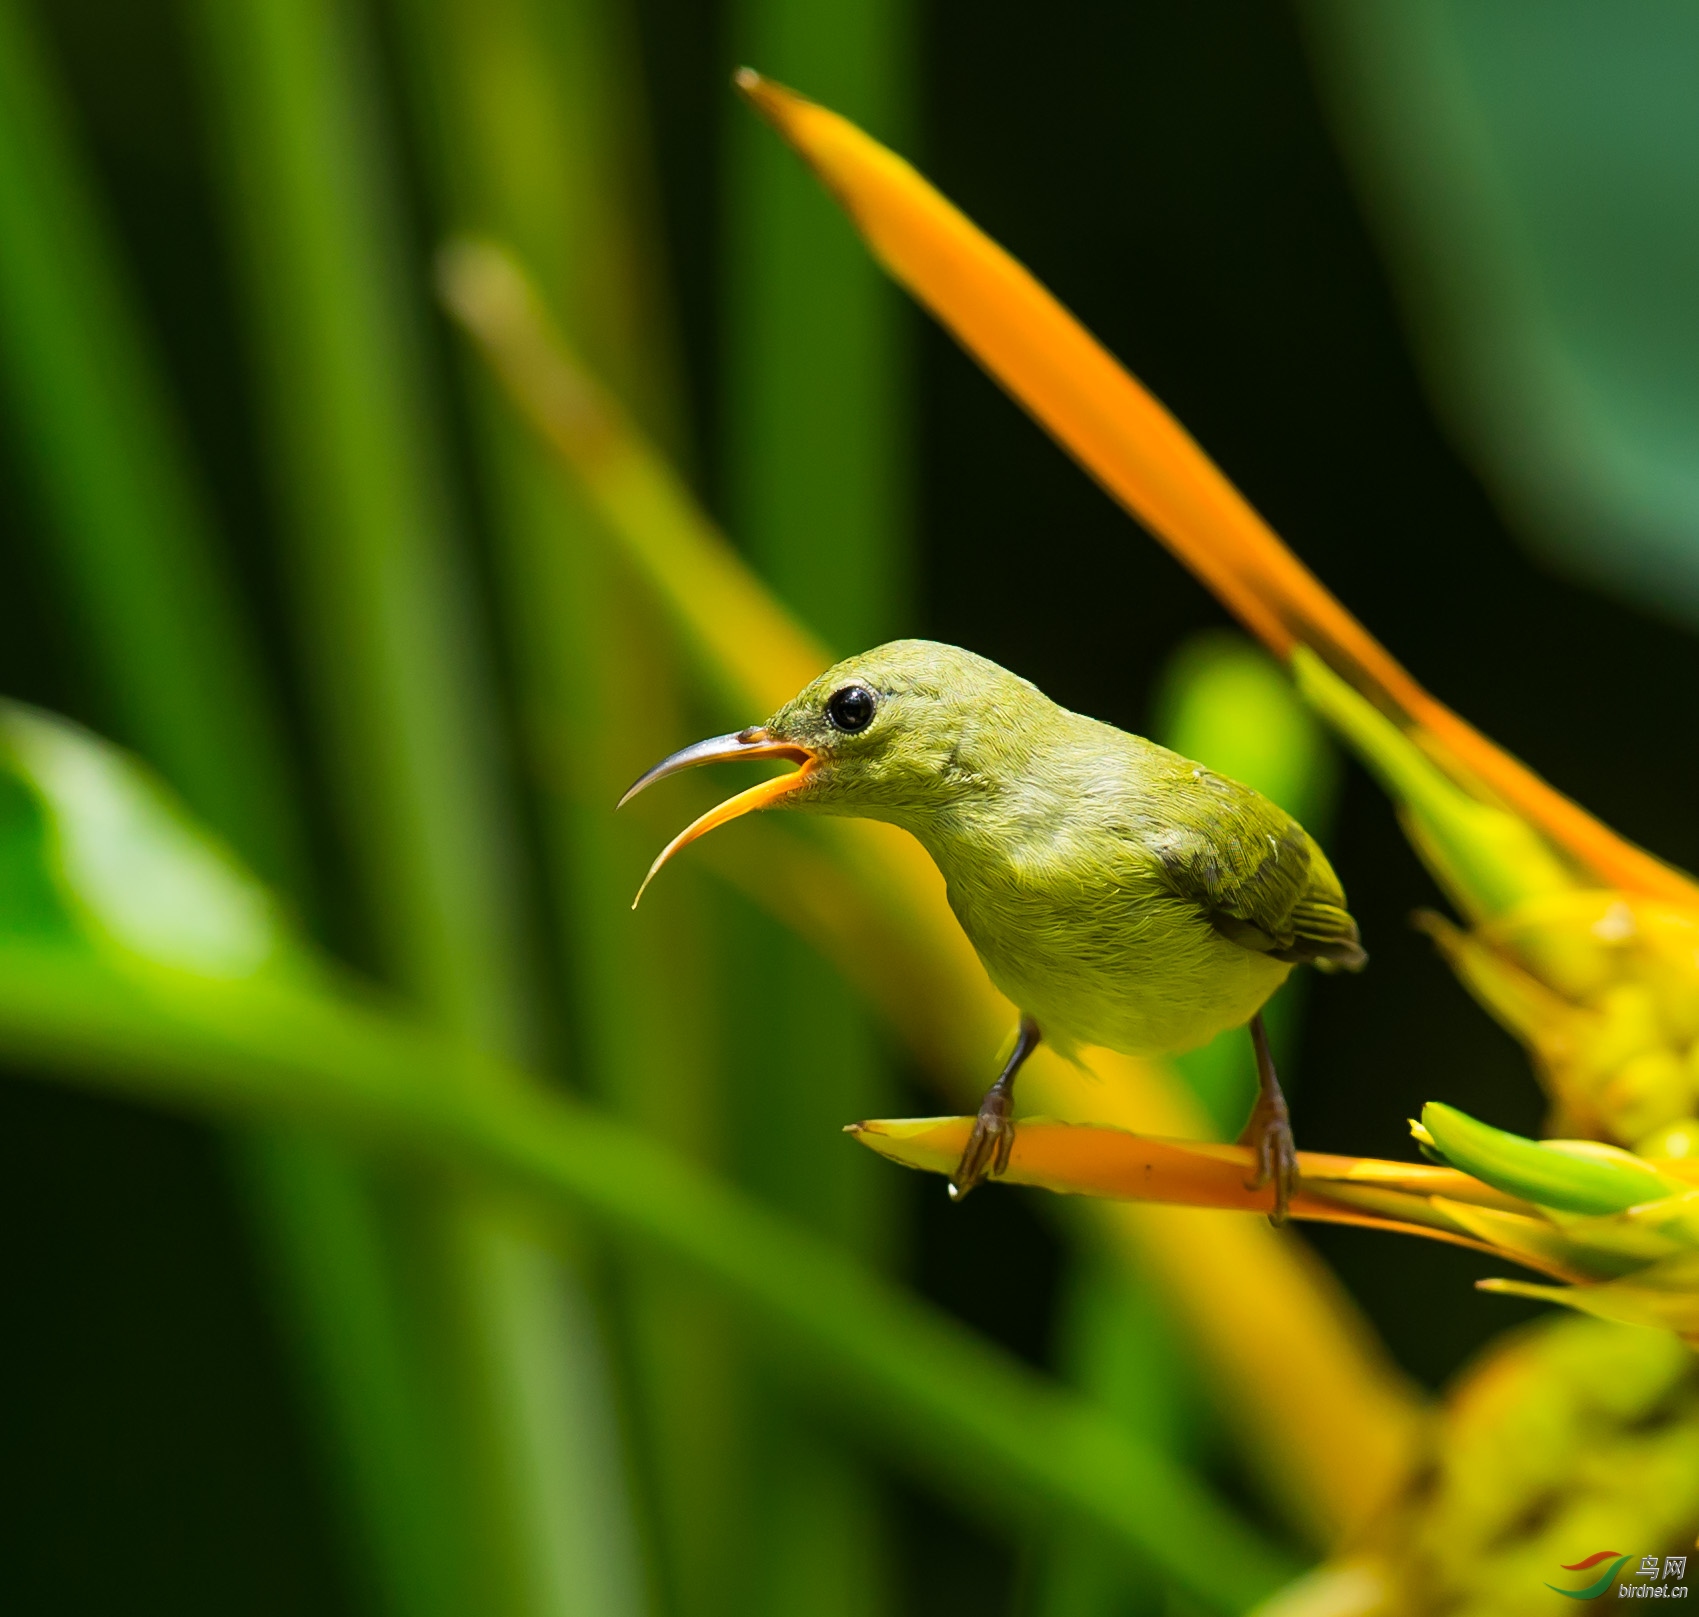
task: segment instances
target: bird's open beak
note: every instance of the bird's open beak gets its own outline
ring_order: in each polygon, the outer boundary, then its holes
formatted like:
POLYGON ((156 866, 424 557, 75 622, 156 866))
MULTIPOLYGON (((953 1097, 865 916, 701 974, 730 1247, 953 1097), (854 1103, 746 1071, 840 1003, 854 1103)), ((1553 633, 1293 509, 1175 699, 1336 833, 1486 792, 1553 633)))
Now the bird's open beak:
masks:
POLYGON ((691 823, 666 846, 652 864, 632 905, 635 910, 652 879, 676 852, 713 829, 747 813, 768 806, 801 786, 818 760, 814 751, 797 743, 775 740, 762 728, 758 727, 701 741, 672 754, 646 772, 621 796, 620 807, 657 781, 699 765, 728 760, 783 758, 797 762, 801 766, 791 773, 758 783, 715 807, 691 823))

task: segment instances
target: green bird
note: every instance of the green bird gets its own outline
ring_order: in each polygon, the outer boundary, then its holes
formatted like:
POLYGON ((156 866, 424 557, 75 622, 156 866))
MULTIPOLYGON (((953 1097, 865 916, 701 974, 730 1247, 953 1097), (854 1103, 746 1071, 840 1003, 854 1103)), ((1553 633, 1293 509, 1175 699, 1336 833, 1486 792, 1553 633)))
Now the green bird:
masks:
POLYGON ((1060 707, 1029 682, 978 655, 949 645, 913 639, 892 642, 830 667, 761 725, 684 747, 641 776, 620 803, 678 771, 726 759, 784 758, 802 767, 739 794, 698 819, 660 853, 637 897, 677 850, 729 819, 768 806, 887 821, 917 837, 945 878, 950 905, 993 982, 1021 1011, 1014 1049, 983 1101, 950 1190, 958 1198, 1006 1168, 1013 1139, 1012 1092, 1018 1070, 1042 1038, 1070 1059, 1085 1045, 1141 1056, 1181 1052, 1248 1022, 1257 1058, 1260 1091, 1241 1141, 1255 1151, 1253 1189, 1274 1181, 1274 1219, 1283 1220, 1297 1170, 1287 1109, 1269 1051, 1260 1011, 1296 964, 1356 971, 1367 961, 1341 885, 1321 848, 1290 816, 1259 793, 1143 738, 1060 707))

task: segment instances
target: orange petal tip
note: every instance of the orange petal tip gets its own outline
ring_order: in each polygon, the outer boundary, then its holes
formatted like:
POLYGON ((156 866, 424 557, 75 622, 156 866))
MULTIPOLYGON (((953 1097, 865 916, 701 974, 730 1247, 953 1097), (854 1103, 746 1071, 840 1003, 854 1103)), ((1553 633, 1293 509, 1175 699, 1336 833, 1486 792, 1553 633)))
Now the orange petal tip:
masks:
POLYGON ((764 76, 751 67, 744 66, 737 69, 733 76, 734 87, 765 117, 777 125, 781 123, 784 112, 799 105, 808 105, 807 99, 796 92, 764 76))
POLYGON ((738 69, 733 76, 734 87, 750 104, 758 114, 788 139, 791 134, 790 128, 797 110, 815 105, 801 95, 745 66, 738 69))

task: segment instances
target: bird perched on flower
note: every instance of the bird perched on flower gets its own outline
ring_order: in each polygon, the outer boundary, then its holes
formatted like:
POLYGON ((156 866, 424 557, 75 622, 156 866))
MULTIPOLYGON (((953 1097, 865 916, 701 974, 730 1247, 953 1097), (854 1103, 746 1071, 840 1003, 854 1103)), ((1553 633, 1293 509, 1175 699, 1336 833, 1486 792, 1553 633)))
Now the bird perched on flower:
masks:
POLYGON ((1042 1038, 1067 1057, 1093 1044, 1128 1054, 1178 1053, 1248 1022, 1256 1051, 1260 1092, 1241 1140, 1256 1150, 1255 1186, 1274 1181, 1276 1220, 1283 1218, 1296 1170, 1290 1123, 1263 1027, 1261 1009, 1297 963, 1355 971, 1367 961, 1341 886, 1320 847, 1290 816, 1260 794, 1145 739, 1062 708, 1026 680, 971 652, 936 642, 902 639, 834 665, 758 726, 681 749, 639 778, 621 802, 680 770, 727 759, 783 757, 801 768, 746 790, 699 818, 661 852, 643 886, 687 843, 737 816, 768 805, 887 821, 916 836, 945 877, 950 905, 992 980, 1022 1013, 1013 1051, 985 1097, 950 1189, 957 1198, 1007 1166, 1013 1136, 1012 1089, 1018 1070, 1042 1038))

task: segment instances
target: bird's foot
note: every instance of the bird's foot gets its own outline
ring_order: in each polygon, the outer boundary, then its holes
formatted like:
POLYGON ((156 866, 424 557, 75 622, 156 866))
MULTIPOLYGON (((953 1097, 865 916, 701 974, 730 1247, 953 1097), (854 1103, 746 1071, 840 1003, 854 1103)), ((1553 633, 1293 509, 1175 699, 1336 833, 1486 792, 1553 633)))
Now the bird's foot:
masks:
POLYGON ((1012 1115, 1012 1095, 1000 1085, 992 1088, 985 1096, 976 1116, 973 1129, 957 1168, 949 1183, 949 1195, 953 1201, 960 1201, 984 1179, 1001 1176, 1008 1167, 1015 1131, 1012 1115))
POLYGON ((1255 1173, 1246 1183, 1246 1189, 1256 1190, 1273 1181, 1274 1205, 1269 1215, 1270 1222, 1278 1227, 1286 1221, 1289 1203, 1298 1175, 1296 1150, 1285 1099, 1278 1089, 1261 1092, 1238 1143, 1250 1146, 1255 1154, 1255 1173))

